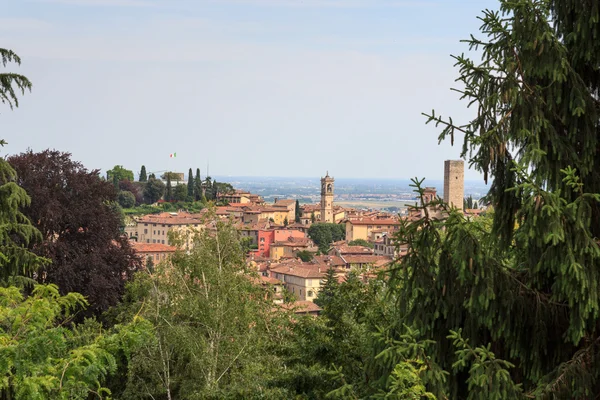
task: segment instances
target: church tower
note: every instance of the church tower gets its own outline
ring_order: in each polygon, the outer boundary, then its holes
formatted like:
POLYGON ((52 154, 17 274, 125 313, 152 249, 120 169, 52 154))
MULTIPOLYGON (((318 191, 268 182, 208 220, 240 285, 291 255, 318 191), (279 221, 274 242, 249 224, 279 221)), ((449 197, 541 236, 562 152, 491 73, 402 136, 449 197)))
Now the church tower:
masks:
POLYGON ((323 178, 321 178, 321 222, 328 223, 334 223, 333 208, 334 186, 334 178, 331 177, 330 178, 327 171, 327 175, 323 178))

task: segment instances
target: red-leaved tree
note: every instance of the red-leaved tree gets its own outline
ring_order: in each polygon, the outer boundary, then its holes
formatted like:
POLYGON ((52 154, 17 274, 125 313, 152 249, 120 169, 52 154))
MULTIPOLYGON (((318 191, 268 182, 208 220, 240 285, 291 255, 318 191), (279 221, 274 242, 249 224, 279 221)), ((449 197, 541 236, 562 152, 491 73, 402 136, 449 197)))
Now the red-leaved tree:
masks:
POLYGON ((52 150, 35 153, 30 150, 7 159, 19 175, 17 182, 31 196, 31 205, 22 211, 33 222, 43 235, 43 243, 33 245, 34 252, 53 261, 37 273, 37 278, 40 282, 57 284, 63 294, 70 292, 78 292, 86 296, 90 304, 90 311, 97 314, 118 303, 123 292, 126 278, 136 269, 140 267, 140 261, 126 239, 121 234, 119 217, 110 205, 116 198, 116 190, 112 184, 101 179, 97 170, 88 171, 81 163, 71 160, 71 154, 52 150))

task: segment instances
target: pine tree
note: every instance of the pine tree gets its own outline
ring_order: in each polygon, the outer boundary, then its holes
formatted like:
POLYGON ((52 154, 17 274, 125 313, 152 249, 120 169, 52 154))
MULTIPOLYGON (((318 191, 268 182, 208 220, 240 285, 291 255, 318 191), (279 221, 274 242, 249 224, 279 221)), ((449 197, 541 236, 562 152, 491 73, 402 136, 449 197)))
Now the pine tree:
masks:
MULTIPOLYGON (((397 239, 408 246, 408 252, 393 273, 390 284, 395 288, 403 323, 418 330, 424 339, 433 341, 430 360, 451 373, 446 382, 437 386, 434 393, 452 398, 591 398, 600 392, 600 250, 596 238, 600 236, 600 152, 597 92, 600 88, 600 53, 598 8, 584 7, 574 0, 528 1, 500 1, 501 13, 485 11, 482 18, 484 39, 471 38, 467 43, 482 52, 480 64, 463 56, 456 57, 463 97, 479 111, 475 119, 460 126, 431 112, 430 120, 445 127, 439 140, 461 133, 464 137, 461 155, 492 184, 487 199, 495 212, 471 222, 455 211, 443 222, 430 217, 424 208, 423 218, 410 224, 403 222, 397 239)), ((421 182, 414 181, 417 189, 422 197, 421 182)))
MULTIPOLYGON (((13 73, 0 73, 0 99, 3 104, 8 104, 11 109, 19 106, 18 98, 15 91, 20 91, 22 95, 27 90, 31 91, 32 84, 26 76, 13 73)), ((6 67, 8 63, 13 62, 20 66, 21 60, 19 56, 11 50, 0 48, 0 55, 3 67, 6 67)))
POLYGON ((334 268, 330 267, 327 271, 325 276, 323 285, 320 290, 317 297, 314 302, 322 308, 328 310, 333 303, 335 296, 338 291, 339 283, 334 268))
MULTIPOLYGON (((38 268, 47 262, 44 258, 39 257, 27 249, 28 244, 41 241, 42 236, 20 209, 30 206, 31 200, 24 189, 17 185, 17 175, 15 171, 4 158, 0 158, 0 211, 0 258, 0 286, 6 286, 16 284, 22 285, 33 281, 29 279, 38 268)), ((0 140, 0 147, 7 143, 4 140, 0 140)))
POLYGON ((194 197, 196 201, 200 201, 201 200, 203 195, 202 182, 199 168, 197 168, 196 173, 196 175, 194 179, 194 197))
POLYGON ((192 168, 190 168, 188 174, 187 194, 189 200, 193 200, 194 198, 194 179, 192 171, 192 168))
POLYGON ((147 174, 145 165, 142 165, 141 168, 139 176, 139 182, 147 182, 147 174))

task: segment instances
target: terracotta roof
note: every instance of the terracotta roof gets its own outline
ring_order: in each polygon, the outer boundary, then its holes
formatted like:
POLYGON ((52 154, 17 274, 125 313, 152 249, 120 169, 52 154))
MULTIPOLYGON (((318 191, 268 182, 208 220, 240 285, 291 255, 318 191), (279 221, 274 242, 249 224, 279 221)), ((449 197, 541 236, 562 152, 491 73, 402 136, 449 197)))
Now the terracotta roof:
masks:
POLYGON ((168 213, 164 213, 145 215, 138 219, 138 223, 160 224, 169 225, 183 225, 198 224, 202 224, 203 222, 198 214, 191 214, 183 212, 179 213, 168 213))
POLYGON ((293 247, 300 246, 304 247, 308 246, 312 246, 313 244, 312 240, 311 240, 307 238, 302 238, 290 237, 285 241, 279 241, 275 242, 270 246, 289 246, 293 247))
POLYGON ((155 243, 151 243, 131 242, 132 247, 136 253, 146 253, 169 252, 176 252, 176 247, 164 244, 155 243))
POLYGON ((295 200, 287 199, 281 199, 283 200, 278 200, 272 205, 275 206, 285 206, 287 207, 288 205, 295 204, 295 200))
POLYGON ((335 246, 334 249, 342 255, 348 254, 349 255, 353 254, 362 255, 366 255, 373 254, 373 249, 365 246, 361 246, 357 245, 353 246, 347 245, 341 245, 339 246, 335 246))
POLYGON ((302 266, 284 265, 270 268, 271 272, 304 278, 308 278, 313 279, 320 278, 324 276, 326 272, 328 267, 319 269, 320 266, 314 265, 312 267, 306 264, 302 264, 302 266))
POLYGON ((379 266, 384 265, 392 261, 392 259, 388 257, 384 256, 368 255, 349 255, 341 257, 349 264, 371 264, 375 266, 379 266))
POLYGON ((317 264, 322 264, 333 267, 341 266, 345 266, 346 264, 342 258, 338 256, 324 255, 319 255, 321 256, 316 256, 313 258, 313 262, 317 264))
POLYGON ((318 312, 322 310, 320 307, 311 301, 297 301, 293 303, 285 303, 278 306, 282 308, 288 310, 293 311, 297 314, 301 314, 313 312, 318 312))
POLYGON ((397 219, 387 218, 386 219, 380 218, 361 218, 357 219, 349 219, 345 221, 349 222, 354 225, 372 225, 376 226, 389 225, 398 225, 401 223, 397 219))
POLYGON ((280 280, 272 277, 261 276, 260 278, 263 283, 274 284, 282 284, 284 283, 280 280))

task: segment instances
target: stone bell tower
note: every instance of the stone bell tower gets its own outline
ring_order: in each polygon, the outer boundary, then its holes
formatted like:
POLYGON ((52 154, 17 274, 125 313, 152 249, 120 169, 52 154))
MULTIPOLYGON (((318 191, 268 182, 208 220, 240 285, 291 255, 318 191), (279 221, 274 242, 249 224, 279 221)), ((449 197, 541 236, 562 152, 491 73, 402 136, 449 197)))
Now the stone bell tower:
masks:
POLYGON ((334 223, 333 208, 334 186, 334 178, 330 177, 327 172, 326 176, 321 179, 321 222, 330 223, 334 223))

